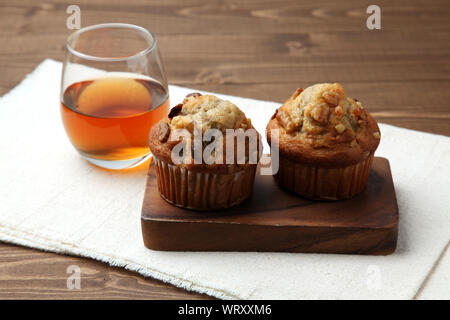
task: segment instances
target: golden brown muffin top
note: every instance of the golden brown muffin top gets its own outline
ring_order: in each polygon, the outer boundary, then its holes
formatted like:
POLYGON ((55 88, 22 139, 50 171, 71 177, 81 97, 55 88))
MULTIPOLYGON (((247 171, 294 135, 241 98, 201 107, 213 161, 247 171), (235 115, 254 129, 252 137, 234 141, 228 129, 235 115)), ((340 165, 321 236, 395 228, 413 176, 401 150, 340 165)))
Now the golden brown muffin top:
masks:
POLYGON ((343 166, 358 162, 377 148, 380 140, 380 132, 376 122, 357 100, 347 96, 341 84, 337 83, 324 83, 314 85, 304 89, 298 89, 277 111, 268 124, 268 139, 270 143, 270 131, 276 128, 280 130, 280 153, 292 159, 307 162, 318 165, 335 166, 343 166))
POLYGON ((187 128, 194 122, 201 124, 203 133, 204 132, 209 129, 218 129, 225 133, 225 129, 237 129, 242 128, 244 130, 252 126, 250 120, 246 118, 244 113, 235 105, 229 101, 221 99, 213 95, 208 95, 190 94, 184 100, 181 109, 178 114, 171 119, 169 124, 178 129, 187 128))
MULTIPOLYGON (((250 120, 245 115, 237 106, 230 102, 211 95, 202 95, 198 93, 193 93, 186 96, 182 103, 176 106, 171 109, 167 118, 162 120, 151 128, 149 136, 149 146, 153 154, 160 159, 172 164, 172 149, 182 141, 179 132, 186 132, 193 148, 196 147, 192 144, 198 134, 205 136, 205 132, 210 129, 218 129, 222 134, 217 142, 222 145, 222 163, 207 164, 203 163, 193 163, 193 158, 190 164, 180 164, 192 170, 228 173, 243 169, 250 165, 256 165, 253 159, 259 159, 262 148, 257 142, 255 148, 252 147, 256 144, 250 144, 251 139, 244 138, 245 147, 242 155, 238 154, 237 149, 238 142, 235 133, 249 134, 249 129, 254 130, 255 140, 260 142, 261 137, 253 127, 250 120), (233 150, 234 160, 232 164, 226 163, 227 149, 233 150), (232 129, 233 136, 230 136, 231 140, 227 139, 227 129, 232 129), (232 140, 235 143, 229 144, 232 140)), ((210 144, 211 140, 205 141, 200 136, 201 152, 210 144)), ((190 156, 194 156, 194 148, 190 156)))

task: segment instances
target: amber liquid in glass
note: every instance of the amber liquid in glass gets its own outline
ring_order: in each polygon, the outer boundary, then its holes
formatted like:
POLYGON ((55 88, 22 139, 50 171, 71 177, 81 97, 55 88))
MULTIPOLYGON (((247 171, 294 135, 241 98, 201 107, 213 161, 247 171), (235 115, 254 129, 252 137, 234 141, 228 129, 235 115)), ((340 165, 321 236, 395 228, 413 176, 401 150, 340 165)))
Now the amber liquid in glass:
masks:
POLYGON ((72 143, 81 154, 90 158, 105 160, 122 160, 135 159, 149 154, 148 135, 151 127, 168 114, 169 106, 168 94, 165 88, 156 81, 127 78, 105 78, 75 83, 66 89, 63 95, 61 107, 61 112, 65 129, 72 143))

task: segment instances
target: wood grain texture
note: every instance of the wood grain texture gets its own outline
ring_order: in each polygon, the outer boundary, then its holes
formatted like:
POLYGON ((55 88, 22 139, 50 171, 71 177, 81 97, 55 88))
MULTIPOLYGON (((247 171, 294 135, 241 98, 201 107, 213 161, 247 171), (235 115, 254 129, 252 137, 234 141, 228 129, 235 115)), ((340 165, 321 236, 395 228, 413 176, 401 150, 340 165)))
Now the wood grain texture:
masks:
POLYGON ((108 266, 103 263, 94 260, 48 253, 8 244, 0 244, 0 299, 139 299, 212 299, 207 296, 194 293, 189 293, 183 290, 153 279, 145 278, 133 272, 118 268, 108 266), (81 288, 69 290, 67 286, 67 279, 69 275, 66 271, 70 265, 79 266, 81 273, 81 288))
MULTIPOLYGON (((225 0, 152 0, 102 1, 82 0, 76 2, 82 10, 82 26, 106 22, 126 22, 141 25, 153 31, 157 35, 170 83, 228 94, 283 102, 295 88, 321 81, 340 81, 353 97, 360 99, 379 121, 408 128, 450 136, 450 4, 448 0, 420 0, 376 1, 382 10, 382 31, 370 31, 365 27, 366 9, 373 2, 355 0, 345 1, 249 0, 245 1, 225 0)), ((7 298, 51 298, 104 297, 125 298, 133 297, 131 283, 140 282, 141 298, 173 298, 196 297, 155 281, 135 276, 128 272, 85 259, 59 256, 4 244, 0 246, 0 296, 7 298), (65 266, 73 262, 84 265, 100 278, 123 279, 109 282, 110 287, 101 287, 96 281, 90 282, 79 293, 54 290, 65 285, 65 266), (55 266, 61 265, 61 273, 50 263, 45 262, 54 259, 55 266), (116 282, 127 283, 116 290, 116 282), (10 262, 19 267, 5 267, 10 262), (35 260, 31 266, 25 262, 35 260)), ((1 0, 0 8, 0 96, 16 86, 39 62, 48 57, 59 60, 63 58, 65 39, 70 32, 66 27, 66 7, 74 2, 64 0, 1 0)))
POLYGON ((144 243, 149 249, 169 251, 257 251, 360 254, 383 255, 391 254, 396 249, 398 228, 398 210, 395 192, 388 160, 375 157, 366 188, 353 198, 341 201, 312 201, 283 190, 277 185, 272 176, 257 173, 251 197, 238 206, 224 210, 209 212, 201 212, 183 209, 170 204, 159 195, 155 164, 150 165, 143 205, 141 221, 144 243))

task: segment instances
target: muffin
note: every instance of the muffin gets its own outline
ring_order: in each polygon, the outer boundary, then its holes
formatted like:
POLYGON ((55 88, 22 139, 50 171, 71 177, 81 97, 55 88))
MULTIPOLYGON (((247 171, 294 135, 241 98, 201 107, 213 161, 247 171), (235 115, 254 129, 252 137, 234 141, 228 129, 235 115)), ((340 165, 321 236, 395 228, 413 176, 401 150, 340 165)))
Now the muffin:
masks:
POLYGON ((267 138, 270 145, 277 143, 279 150, 279 171, 273 176, 280 186, 297 194, 311 199, 324 200, 336 200, 349 198, 363 190, 366 184, 375 152, 380 142, 380 133, 377 123, 357 99, 347 97, 342 85, 338 83, 324 83, 311 86, 304 90, 299 88, 274 114, 268 124, 266 130, 267 138), (278 143, 275 139, 274 130, 278 130, 279 136, 278 143))
POLYGON ((151 129, 149 137, 149 144, 156 170, 158 188, 161 195, 168 202, 180 207, 197 210, 215 210, 228 208, 239 204, 249 197, 252 191, 257 164, 262 152, 261 137, 253 127, 251 122, 239 108, 231 102, 220 99, 212 95, 202 95, 198 93, 193 93, 186 96, 182 103, 171 109, 167 118, 162 120, 151 129), (217 148, 210 147, 212 142, 216 144, 217 148), (212 131, 214 138, 207 138, 212 131))

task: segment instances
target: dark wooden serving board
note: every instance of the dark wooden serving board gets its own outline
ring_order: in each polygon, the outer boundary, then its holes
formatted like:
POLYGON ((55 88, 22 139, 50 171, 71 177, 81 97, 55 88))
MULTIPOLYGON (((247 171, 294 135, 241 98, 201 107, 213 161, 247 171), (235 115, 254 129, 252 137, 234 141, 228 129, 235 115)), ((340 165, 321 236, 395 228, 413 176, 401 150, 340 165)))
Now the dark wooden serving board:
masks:
POLYGON ((313 201, 302 198, 279 188, 271 176, 256 175, 253 194, 247 201, 236 207, 216 212, 200 212, 183 209, 173 206, 162 199, 158 191, 154 166, 150 165, 141 218, 143 239, 146 247, 155 250, 178 251, 257 251, 360 254, 386 255, 395 251, 397 241, 398 223, 398 210, 395 192, 388 160, 383 158, 375 158, 366 189, 354 198, 336 202, 313 201))

